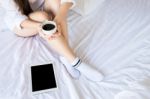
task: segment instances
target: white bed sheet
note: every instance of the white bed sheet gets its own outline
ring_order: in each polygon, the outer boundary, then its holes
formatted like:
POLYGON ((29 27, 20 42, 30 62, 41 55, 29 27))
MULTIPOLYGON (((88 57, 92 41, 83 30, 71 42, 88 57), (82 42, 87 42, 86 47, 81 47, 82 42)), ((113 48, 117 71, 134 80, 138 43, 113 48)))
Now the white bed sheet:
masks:
POLYGON ((67 72, 58 59, 58 55, 49 47, 47 43, 38 36, 27 38, 22 38, 18 37, 8 30, 2 20, 3 11, 0 10, 0 51, 0 99, 114 99, 114 96, 120 92, 125 91, 131 91, 135 92, 140 95, 144 99, 150 99, 150 36, 150 15, 149 11, 150 7, 150 0, 106 0, 102 5, 89 15, 85 16, 80 16, 74 12, 70 12, 68 20, 69 22, 69 31, 70 43, 75 52, 86 62, 90 64, 95 68, 99 70, 105 75, 105 79, 101 82, 94 83, 87 80, 81 76, 80 80, 75 80, 70 77, 67 72), (30 93, 28 73, 29 65, 31 63, 43 62, 48 60, 56 61, 55 62, 57 69, 59 90, 34 96, 30 93))

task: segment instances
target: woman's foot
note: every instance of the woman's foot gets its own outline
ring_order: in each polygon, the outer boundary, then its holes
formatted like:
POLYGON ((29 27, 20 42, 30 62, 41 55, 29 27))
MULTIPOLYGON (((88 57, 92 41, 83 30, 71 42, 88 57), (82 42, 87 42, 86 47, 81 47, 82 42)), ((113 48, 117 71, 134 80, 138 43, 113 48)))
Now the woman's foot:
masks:
POLYGON ((80 76, 80 71, 87 79, 95 82, 100 81, 102 80, 104 76, 98 71, 95 69, 94 69, 90 66, 89 65, 82 62, 81 61, 79 58, 76 58, 73 63, 69 63, 64 57, 60 57, 61 62, 63 63, 68 71, 72 77, 77 78, 81 77, 80 76))
POLYGON ((77 68, 75 67, 77 69, 89 80, 96 82, 101 81, 102 80, 104 76, 97 70, 93 68, 87 64, 82 62, 77 68))
POLYGON ((72 67, 69 63, 64 57, 60 57, 60 61, 63 63, 66 68, 68 72, 73 78, 78 79, 79 79, 80 75, 81 75, 79 70, 76 69, 72 67))

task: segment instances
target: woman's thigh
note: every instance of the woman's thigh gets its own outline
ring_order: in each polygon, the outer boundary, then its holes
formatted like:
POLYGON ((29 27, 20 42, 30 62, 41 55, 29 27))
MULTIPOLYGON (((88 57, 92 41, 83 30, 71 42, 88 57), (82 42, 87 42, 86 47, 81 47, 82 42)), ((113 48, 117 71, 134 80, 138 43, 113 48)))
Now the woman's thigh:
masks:
POLYGON ((52 16, 47 13, 44 11, 36 11, 31 13, 30 12, 29 17, 30 19, 38 22, 42 22, 46 20, 52 20, 52 16))
POLYGON ((55 16, 58 11, 60 6, 60 0, 45 0, 44 7, 44 11, 49 12, 47 13, 51 13, 52 12, 55 16))

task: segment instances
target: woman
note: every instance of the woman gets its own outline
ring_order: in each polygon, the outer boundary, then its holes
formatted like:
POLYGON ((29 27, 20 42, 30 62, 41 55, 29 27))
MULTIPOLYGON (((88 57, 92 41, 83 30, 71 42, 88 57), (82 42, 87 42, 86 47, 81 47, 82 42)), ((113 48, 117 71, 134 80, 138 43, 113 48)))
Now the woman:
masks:
POLYGON ((58 54, 59 52, 61 62, 63 63, 66 68, 68 72, 73 78, 78 79, 82 73, 87 79, 88 79, 92 81, 100 81, 103 79, 103 75, 95 69, 91 68, 92 67, 84 63, 77 57, 75 55, 71 49, 68 44, 67 27, 67 23, 66 19, 67 13, 71 7, 73 7, 75 3, 74 2, 73 0, 26 0, 7 0, 5 1, 1 2, 6 11, 5 20, 6 23, 9 29, 14 32, 18 35, 22 37, 27 37, 35 35, 39 33, 49 44, 58 54), (57 23, 58 27, 58 33, 57 31, 54 35, 50 36, 45 35, 40 31, 41 25, 45 20, 53 20, 57 23))

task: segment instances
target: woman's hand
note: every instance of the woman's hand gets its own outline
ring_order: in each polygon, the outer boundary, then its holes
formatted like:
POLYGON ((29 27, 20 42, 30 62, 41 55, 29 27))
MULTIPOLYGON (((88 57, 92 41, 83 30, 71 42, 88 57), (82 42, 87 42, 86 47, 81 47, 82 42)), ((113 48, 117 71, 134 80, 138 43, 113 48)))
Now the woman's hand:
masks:
POLYGON ((61 30, 59 25, 57 28, 57 32, 50 36, 45 34, 42 32, 42 28, 40 26, 39 31, 39 35, 44 39, 47 41, 48 41, 52 40, 61 35, 61 30))

